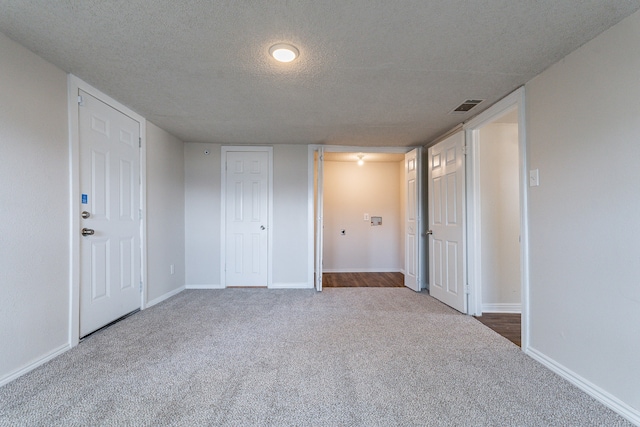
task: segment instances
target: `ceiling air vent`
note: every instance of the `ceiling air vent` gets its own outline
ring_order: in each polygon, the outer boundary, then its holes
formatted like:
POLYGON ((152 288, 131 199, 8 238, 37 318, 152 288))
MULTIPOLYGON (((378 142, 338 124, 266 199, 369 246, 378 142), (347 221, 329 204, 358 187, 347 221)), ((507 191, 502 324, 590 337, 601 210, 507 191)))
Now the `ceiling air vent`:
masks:
POLYGON ((450 112, 453 114, 463 114, 468 112, 475 107, 484 101, 485 100, 477 99, 468 99, 463 102, 453 110, 450 112))

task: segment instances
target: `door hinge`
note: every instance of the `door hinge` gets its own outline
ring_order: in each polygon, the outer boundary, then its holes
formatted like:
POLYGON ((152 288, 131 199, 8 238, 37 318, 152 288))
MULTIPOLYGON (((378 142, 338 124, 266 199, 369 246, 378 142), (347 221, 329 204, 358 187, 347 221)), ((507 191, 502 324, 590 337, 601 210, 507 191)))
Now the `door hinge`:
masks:
POLYGON ((466 283, 465 286, 465 293, 466 295, 470 295, 470 287, 469 283, 466 283))
POLYGON ((140 136, 139 138, 139 148, 141 148, 142 142, 142 140, 140 136))
POLYGON ((80 94, 77 99, 78 104, 79 106, 83 106, 84 105, 84 101, 82 96, 80 94))
POLYGON ((139 220, 142 220, 143 215, 142 214, 142 209, 139 209, 139 220))
POLYGON ((462 154, 466 156, 468 152, 467 147, 468 146, 463 146, 462 149, 462 154))
POLYGON ((141 280, 139 283, 139 290, 141 294, 143 290, 143 283, 141 280))

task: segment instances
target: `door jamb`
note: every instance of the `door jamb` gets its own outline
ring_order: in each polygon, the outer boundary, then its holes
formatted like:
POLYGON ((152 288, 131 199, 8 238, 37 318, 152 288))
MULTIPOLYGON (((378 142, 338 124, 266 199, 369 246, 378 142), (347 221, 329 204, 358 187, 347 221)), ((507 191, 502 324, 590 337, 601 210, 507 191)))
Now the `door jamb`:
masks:
POLYGON ((268 152, 268 176, 267 189, 268 193, 267 204, 267 214, 268 218, 267 223, 267 286, 269 289, 272 285, 273 236, 273 146, 221 146, 221 209, 220 270, 220 288, 226 288, 226 270, 225 272, 226 259, 226 164, 228 152, 268 152))
POLYGON ((323 232, 324 224, 324 151, 323 147, 319 147, 314 152, 314 159, 317 152, 317 160, 313 165, 315 196, 314 214, 316 223, 314 237, 315 242, 314 251, 315 257, 314 270, 314 285, 316 291, 322 291, 323 255, 324 242, 323 244, 324 234, 323 232))
POLYGON ((521 87, 463 125, 469 145, 467 169, 467 209, 468 235, 468 279, 470 294, 469 314, 478 315, 482 314, 482 307, 480 271, 480 260, 481 252, 479 236, 480 207, 479 172, 479 129, 510 110, 518 108, 519 169, 520 205, 520 227, 521 245, 520 264, 521 286, 521 332, 522 350, 526 352, 529 345, 529 297, 528 210, 528 193, 525 109, 525 88, 521 87))
POLYGON ((140 195, 141 223, 140 227, 141 273, 142 289, 140 306, 141 310, 146 309, 147 293, 147 235, 146 182, 146 119, 125 106, 72 74, 68 74, 68 104, 69 153, 70 173, 69 179, 70 203, 70 231, 69 302, 69 331, 68 339, 71 347, 78 345, 80 337, 80 273, 81 269, 80 260, 80 213, 78 208, 80 204, 80 166, 79 151, 80 145, 79 134, 78 92, 81 90, 91 95, 133 119, 139 123, 141 144, 140 151, 140 195))

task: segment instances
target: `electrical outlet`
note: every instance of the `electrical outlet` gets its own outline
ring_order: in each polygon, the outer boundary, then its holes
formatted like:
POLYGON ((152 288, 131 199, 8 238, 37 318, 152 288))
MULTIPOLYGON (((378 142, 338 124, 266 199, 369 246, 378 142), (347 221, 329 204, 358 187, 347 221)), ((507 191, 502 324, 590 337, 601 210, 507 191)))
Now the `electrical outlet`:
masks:
POLYGON ((170 274, 173 275, 175 274, 175 271, 174 264, 171 264, 170 267, 170 274))

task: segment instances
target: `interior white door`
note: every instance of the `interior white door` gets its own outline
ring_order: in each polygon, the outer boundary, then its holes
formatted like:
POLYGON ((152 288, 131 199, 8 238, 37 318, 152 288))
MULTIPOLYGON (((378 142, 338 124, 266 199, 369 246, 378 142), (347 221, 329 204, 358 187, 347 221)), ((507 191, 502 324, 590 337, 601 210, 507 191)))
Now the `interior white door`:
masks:
POLYGON ((323 257, 323 184, 324 180, 323 163, 323 148, 319 148, 317 151, 316 168, 316 218, 315 241, 315 287, 317 291, 322 291, 322 279, 323 257))
POLYGON ((140 123, 85 92, 80 91, 79 116, 81 215, 82 236, 80 247, 81 269, 80 282, 80 337, 84 336, 139 308, 141 304, 140 152, 139 144, 140 123))
POLYGON ((405 223, 405 266, 404 285, 409 288, 419 293, 423 286, 424 278, 421 274, 422 269, 421 267, 422 247, 421 240, 423 239, 421 227, 422 210, 421 195, 421 148, 416 148, 405 154, 405 179, 406 205, 405 210, 406 214, 405 223))
POLYGON ((429 284, 430 294, 446 304, 463 313, 467 313, 467 301, 465 283, 466 262, 465 233, 465 185, 464 132, 461 131, 428 149, 428 163, 429 227, 431 231, 429 250, 429 284))
POLYGON ((226 217, 226 255, 225 278, 226 286, 232 286, 263 287, 268 286, 268 202, 269 156, 267 151, 226 151, 226 217))

